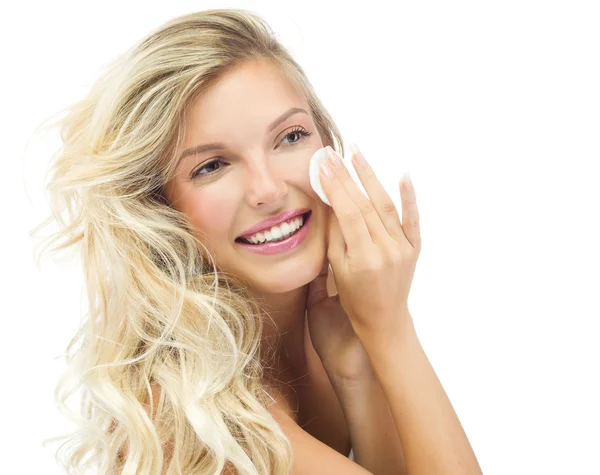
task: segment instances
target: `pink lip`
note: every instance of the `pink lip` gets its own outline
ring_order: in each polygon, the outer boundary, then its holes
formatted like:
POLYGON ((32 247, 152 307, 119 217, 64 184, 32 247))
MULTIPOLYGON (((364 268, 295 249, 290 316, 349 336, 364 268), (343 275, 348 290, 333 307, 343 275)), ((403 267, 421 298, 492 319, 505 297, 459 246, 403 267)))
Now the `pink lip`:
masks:
POLYGON ((267 243, 255 245, 237 241, 235 243, 242 246, 248 251, 260 254, 267 255, 276 254, 289 251, 299 246, 307 237, 312 220, 312 212, 304 221, 302 228, 295 234, 281 241, 267 243))
POLYGON ((244 231, 239 237, 249 237, 261 231, 269 229, 274 226, 284 222, 292 218, 306 213, 311 210, 307 208, 301 208, 299 209, 288 210, 275 217, 268 218, 260 222, 244 231))

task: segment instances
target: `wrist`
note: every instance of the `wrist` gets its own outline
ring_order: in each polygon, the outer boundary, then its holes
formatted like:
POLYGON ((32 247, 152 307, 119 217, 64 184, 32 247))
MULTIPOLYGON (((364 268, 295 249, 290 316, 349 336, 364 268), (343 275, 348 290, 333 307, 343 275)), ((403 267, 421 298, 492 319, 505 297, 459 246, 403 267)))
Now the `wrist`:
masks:
POLYGON ((402 344, 404 340, 411 340, 418 339, 412 316, 407 309, 399 313, 397 317, 392 320, 393 324, 387 324, 385 328, 372 327, 366 328, 361 327, 355 328, 355 332, 372 361, 372 354, 376 354, 378 349, 386 348, 395 345, 402 344))
POLYGON ((346 365, 351 367, 340 367, 333 365, 324 365, 324 368, 332 384, 343 389, 349 388, 350 389, 366 384, 371 384, 377 380, 377 376, 370 362, 366 352, 363 348, 364 357, 360 362, 353 365, 346 365))
POLYGON ((357 379, 349 379, 332 373, 328 373, 329 378, 335 393, 347 417, 349 411, 362 410, 366 407, 365 405, 375 394, 379 394, 381 390, 380 382, 373 371, 373 376, 357 379))
POLYGON ((368 372, 362 373, 360 375, 356 374, 349 376, 346 374, 333 371, 328 371, 326 368, 326 372, 332 384, 333 385, 342 389, 352 389, 366 385, 372 384, 378 380, 375 372, 371 367, 368 372))

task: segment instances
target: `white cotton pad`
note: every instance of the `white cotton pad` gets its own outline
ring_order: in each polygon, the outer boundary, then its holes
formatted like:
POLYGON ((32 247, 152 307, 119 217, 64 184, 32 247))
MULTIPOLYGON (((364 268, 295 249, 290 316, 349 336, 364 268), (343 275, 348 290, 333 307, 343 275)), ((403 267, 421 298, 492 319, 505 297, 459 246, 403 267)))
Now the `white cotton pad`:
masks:
POLYGON ((309 165, 309 172, 310 184, 312 188, 322 201, 328 205, 331 206, 324 192, 320 179, 320 164, 327 160, 327 156, 325 148, 320 148, 315 152, 311 158, 309 165))
MULTIPOLYGON (((331 205, 326 196, 320 181, 320 164, 328 159, 325 148, 320 148, 315 152, 311 158, 309 166, 309 177, 311 186, 315 192, 321 199, 325 203, 330 206, 331 205)), ((357 185, 364 195, 368 197, 363 188, 353 167, 348 165, 351 161, 351 152, 347 158, 342 158, 348 172, 353 180, 357 185)))

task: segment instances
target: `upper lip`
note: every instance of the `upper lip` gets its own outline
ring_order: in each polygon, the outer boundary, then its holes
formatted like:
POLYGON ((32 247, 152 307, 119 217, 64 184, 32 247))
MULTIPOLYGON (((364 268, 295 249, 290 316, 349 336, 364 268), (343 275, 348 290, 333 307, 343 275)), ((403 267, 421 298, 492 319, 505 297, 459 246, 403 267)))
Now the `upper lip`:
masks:
POLYGON ((308 208, 299 208, 297 209, 291 209, 284 212, 274 217, 271 217, 264 220, 245 230, 239 237, 246 237, 251 236, 256 233, 265 230, 267 230, 274 226, 286 221, 297 216, 304 214, 312 210, 308 208))

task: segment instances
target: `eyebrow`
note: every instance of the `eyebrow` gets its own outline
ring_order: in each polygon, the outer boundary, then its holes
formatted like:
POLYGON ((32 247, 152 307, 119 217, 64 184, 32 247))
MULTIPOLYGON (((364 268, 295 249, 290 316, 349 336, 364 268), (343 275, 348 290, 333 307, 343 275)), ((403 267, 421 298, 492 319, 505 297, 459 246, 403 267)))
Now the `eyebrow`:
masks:
MULTIPOLYGON (((218 142, 193 147, 189 148, 182 152, 177 161, 177 166, 185 157, 217 149, 222 149, 226 148, 225 144, 218 142)), ((266 133, 269 133, 294 114, 299 113, 303 113, 308 115, 308 113, 305 109, 297 107, 292 107, 271 123, 268 127, 266 133)))

